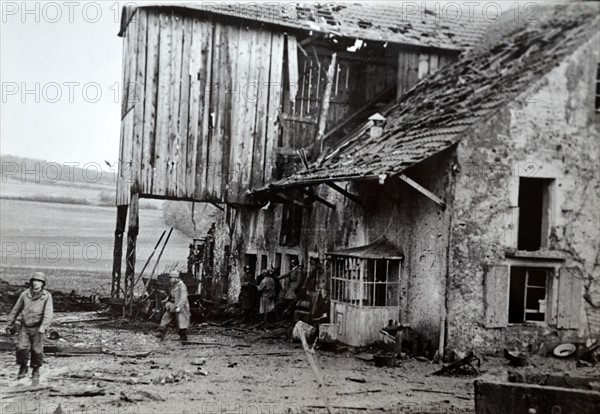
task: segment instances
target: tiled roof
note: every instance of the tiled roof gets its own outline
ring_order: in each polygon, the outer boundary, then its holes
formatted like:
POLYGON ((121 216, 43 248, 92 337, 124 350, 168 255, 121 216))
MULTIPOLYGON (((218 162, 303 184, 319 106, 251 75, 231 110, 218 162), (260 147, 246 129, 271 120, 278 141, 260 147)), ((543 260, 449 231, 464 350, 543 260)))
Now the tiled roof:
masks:
POLYGON ((511 28, 509 33, 494 44, 469 54, 454 64, 443 67, 433 75, 425 79, 405 95, 400 102, 390 105, 381 112, 387 119, 382 135, 372 139, 369 134, 369 121, 359 128, 325 156, 321 162, 311 165, 309 169, 295 174, 259 190, 283 188, 329 181, 341 181, 368 177, 373 178, 383 174, 397 174, 411 166, 457 143, 464 132, 473 125, 482 121, 519 96, 524 99, 531 94, 533 85, 572 52, 598 32, 598 4, 590 6, 563 6, 546 9, 540 16, 538 24, 511 28))
MULTIPOLYGON (((279 25, 285 27, 317 32, 345 37, 456 50, 463 50, 476 44, 489 24, 480 13, 468 13, 466 9, 461 11, 461 16, 441 8, 439 3, 385 1, 381 2, 366 2, 360 3, 330 2, 317 3, 271 2, 212 2, 145 4, 136 7, 155 7, 192 10, 197 12, 212 13, 229 17, 279 25)), ((123 11, 121 34, 128 23, 135 8, 126 6, 123 11)))

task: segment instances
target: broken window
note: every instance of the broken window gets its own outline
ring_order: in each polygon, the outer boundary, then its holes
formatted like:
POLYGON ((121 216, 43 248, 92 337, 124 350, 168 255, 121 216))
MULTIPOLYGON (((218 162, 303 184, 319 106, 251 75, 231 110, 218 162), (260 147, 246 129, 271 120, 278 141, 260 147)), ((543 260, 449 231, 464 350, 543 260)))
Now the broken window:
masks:
POLYGON ((597 70, 596 78, 595 93, 595 110, 600 112, 600 63, 598 63, 597 70))
POLYGON ((420 80, 431 74, 435 73, 437 71, 439 63, 439 55, 426 53, 422 53, 419 55, 418 74, 418 79, 420 80))
POLYGON ((513 323, 536 322, 544 322, 546 319, 547 297, 549 277, 553 269, 532 267, 516 267, 511 267, 510 273, 509 296, 508 323, 513 323))
POLYGON ((302 218, 303 210, 301 206, 293 203, 283 205, 280 239, 280 245, 287 246, 297 246, 300 240, 302 225, 302 218))
POLYGON ((390 306, 399 306, 399 288, 401 261, 396 259, 366 259, 354 257, 333 256, 330 264, 332 300, 347 303, 361 307, 390 306))
POLYGON ((518 241, 517 249, 522 250, 534 251, 548 246, 550 226, 551 194, 553 179, 529 178, 521 177, 519 187, 519 200, 518 198, 519 212, 518 241))

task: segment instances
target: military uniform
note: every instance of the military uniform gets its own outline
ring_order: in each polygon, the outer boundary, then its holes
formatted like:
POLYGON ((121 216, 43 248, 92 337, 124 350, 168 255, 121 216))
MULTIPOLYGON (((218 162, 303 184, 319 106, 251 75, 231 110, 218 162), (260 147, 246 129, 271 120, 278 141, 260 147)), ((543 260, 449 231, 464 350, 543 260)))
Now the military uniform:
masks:
MULTIPOLYGON (((177 280, 177 282, 171 285, 168 300, 165 306, 166 309, 160 323, 159 330, 161 339, 165 335, 168 326, 175 318, 179 331, 180 340, 187 341, 187 329, 189 328, 190 318, 190 309, 189 305, 187 287, 181 280, 177 280)), ((179 272, 172 272, 169 277, 179 279, 179 272)))
POLYGON ((30 280, 31 287, 21 293, 17 302, 8 316, 8 330, 12 332, 14 323, 19 315, 21 318, 21 325, 18 333, 16 357, 17 364, 21 367, 17 379, 23 378, 27 372, 27 364, 31 356, 31 368, 33 369, 32 378, 35 384, 39 379, 39 369, 43 363, 44 334, 51 323, 53 315, 53 303, 52 296, 49 292, 45 290, 46 278, 43 273, 37 272, 30 280), (33 288, 33 281, 35 280, 43 282, 43 286, 40 291, 36 292, 33 288))

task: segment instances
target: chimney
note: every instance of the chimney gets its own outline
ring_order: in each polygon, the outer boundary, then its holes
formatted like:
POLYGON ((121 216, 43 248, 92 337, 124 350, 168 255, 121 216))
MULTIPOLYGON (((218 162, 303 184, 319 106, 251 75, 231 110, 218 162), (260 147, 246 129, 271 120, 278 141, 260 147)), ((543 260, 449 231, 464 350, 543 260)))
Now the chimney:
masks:
POLYGON ((370 137, 372 138, 376 138, 382 135, 383 129, 386 119, 385 117, 378 113, 375 114, 368 118, 373 124, 370 129, 370 137))

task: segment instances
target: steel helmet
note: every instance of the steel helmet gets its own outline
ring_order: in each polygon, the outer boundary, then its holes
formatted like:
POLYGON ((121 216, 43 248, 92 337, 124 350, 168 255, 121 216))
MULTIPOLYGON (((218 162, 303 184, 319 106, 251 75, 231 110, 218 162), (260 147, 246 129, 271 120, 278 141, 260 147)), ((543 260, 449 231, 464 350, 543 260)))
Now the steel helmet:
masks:
POLYGON ((33 280, 37 280, 43 282, 44 286, 45 286, 47 282, 46 280, 46 276, 44 273, 40 272, 35 272, 31 278, 30 279, 30 284, 33 280))

